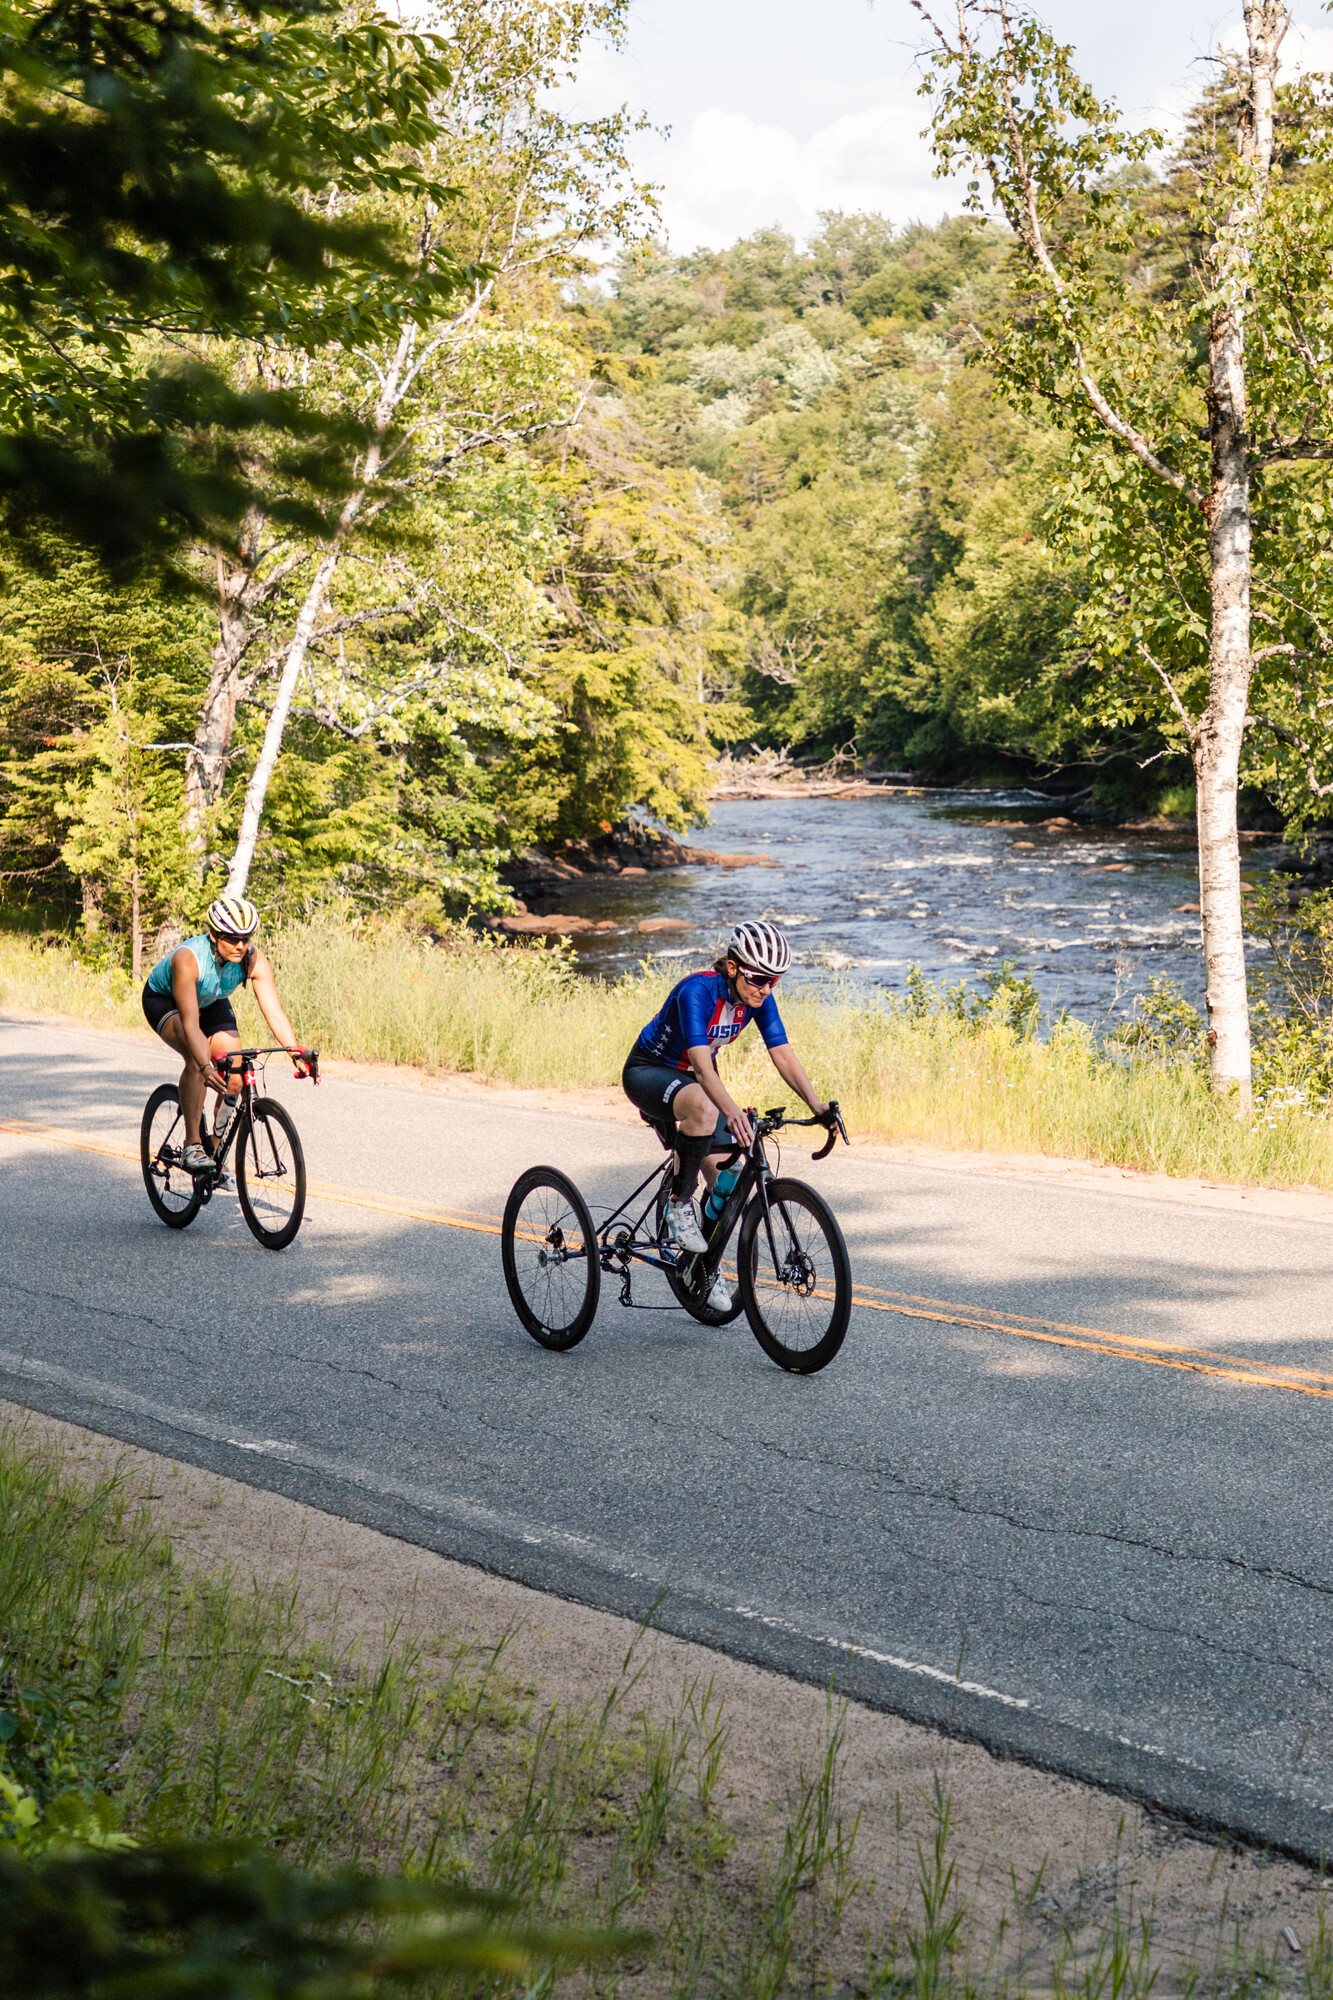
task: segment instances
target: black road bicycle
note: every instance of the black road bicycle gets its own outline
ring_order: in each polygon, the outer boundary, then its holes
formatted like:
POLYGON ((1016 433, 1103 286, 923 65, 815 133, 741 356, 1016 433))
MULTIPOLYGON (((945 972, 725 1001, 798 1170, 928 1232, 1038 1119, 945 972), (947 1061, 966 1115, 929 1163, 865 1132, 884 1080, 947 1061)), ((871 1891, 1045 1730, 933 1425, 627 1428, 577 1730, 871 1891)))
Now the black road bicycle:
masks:
MULTIPOLYGON (((702 1223, 709 1247, 703 1256, 679 1251, 665 1239, 664 1220, 672 1163, 669 1157, 597 1228, 577 1186, 557 1169, 538 1165, 521 1175, 510 1193, 502 1224, 502 1255, 507 1288, 521 1324, 541 1345, 560 1352, 573 1348, 587 1333, 597 1312, 602 1271, 620 1280, 620 1304, 633 1307, 632 1268, 635 1261, 661 1270, 678 1303, 705 1326, 727 1325, 743 1310, 760 1347, 777 1365, 793 1373, 811 1374, 829 1364, 842 1346, 851 1308, 851 1266, 839 1223, 821 1195, 801 1181, 772 1174, 764 1142, 783 1127, 821 1125, 829 1137, 812 1159, 822 1160, 846 1131, 836 1102, 819 1118, 791 1119, 781 1108, 756 1116, 753 1142, 744 1150, 728 1140, 713 1145, 740 1174, 716 1219, 702 1223), (737 1241, 731 1309, 715 1312, 706 1302, 734 1235, 737 1241)), ((666 1148, 674 1144, 670 1129, 647 1119, 666 1148)))
MULTIPOLYGON (((280 1102, 256 1092, 256 1066, 272 1055, 294 1053, 281 1047, 240 1050, 226 1060, 227 1079, 239 1070, 241 1082, 240 1102, 216 1151, 206 1114, 201 1136, 210 1160, 204 1168, 192 1170, 184 1165, 184 1149, 189 1140, 176 1084, 162 1084, 150 1095, 141 1124, 141 1164, 147 1192, 155 1212, 170 1229, 187 1228, 223 1181, 228 1155, 235 1146, 236 1191, 247 1226, 264 1247, 281 1250, 295 1238, 304 1216, 306 1173, 302 1146, 292 1119, 280 1102)), ((308 1066, 311 1080, 318 1083, 318 1050, 295 1051, 308 1066)))

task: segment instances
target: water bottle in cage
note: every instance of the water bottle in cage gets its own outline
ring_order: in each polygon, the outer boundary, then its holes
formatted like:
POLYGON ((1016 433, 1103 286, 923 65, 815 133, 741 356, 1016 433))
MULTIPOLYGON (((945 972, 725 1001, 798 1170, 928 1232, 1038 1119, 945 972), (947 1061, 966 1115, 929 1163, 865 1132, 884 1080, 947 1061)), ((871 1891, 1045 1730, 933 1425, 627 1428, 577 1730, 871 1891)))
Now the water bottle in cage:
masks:
POLYGON ((215 1155, 220 1153, 229 1133, 240 1102, 240 1092, 219 1097, 215 1118, 213 1139, 215 1155))
POLYGON ((728 1198, 740 1178, 740 1168, 723 1167, 719 1172, 704 1207, 704 1219, 706 1224, 710 1225, 716 1222, 722 1213, 728 1198))

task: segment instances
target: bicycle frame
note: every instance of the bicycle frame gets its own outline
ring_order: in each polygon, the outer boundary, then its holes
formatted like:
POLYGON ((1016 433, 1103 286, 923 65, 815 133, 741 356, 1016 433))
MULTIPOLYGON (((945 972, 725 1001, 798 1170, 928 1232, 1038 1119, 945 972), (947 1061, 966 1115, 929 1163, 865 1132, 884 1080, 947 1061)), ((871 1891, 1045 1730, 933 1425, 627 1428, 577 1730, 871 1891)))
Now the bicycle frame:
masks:
MULTIPOLYGON (((257 1061, 275 1054, 291 1054, 283 1045, 270 1047, 245 1049, 229 1053, 218 1065, 229 1082, 235 1072, 239 1071, 241 1081, 240 1102, 232 1116, 221 1149, 210 1153, 210 1168, 199 1173, 195 1179, 208 1182, 203 1190, 206 1200, 225 1167, 228 1156, 242 1127, 244 1114, 250 1110, 256 1095, 257 1061)), ((311 1080, 318 1083, 318 1050, 302 1050, 302 1057, 309 1063, 311 1080)), ((210 1132, 207 1143, 210 1148, 212 1136, 210 1132)))
MULTIPOLYGON (((621 1276, 621 1305, 633 1305, 630 1271, 635 1261, 660 1269, 677 1269, 690 1256, 657 1241, 656 1232, 646 1239, 639 1237, 649 1213, 655 1209, 657 1192, 664 1177, 673 1170, 670 1157, 652 1171, 597 1231, 598 1259, 604 1273, 621 1276), (650 1187, 653 1191, 636 1217, 623 1224, 613 1241, 610 1231, 631 1211, 638 1198, 650 1187)), ((766 1184, 773 1174, 764 1149, 764 1140, 785 1125, 800 1126, 825 1123, 824 1119, 789 1120, 783 1110, 775 1109, 754 1118, 754 1133, 741 1172, 709 1234, 707 1251, 700 1260, 711 1284, 719 1269, 726 1249, 752 1193, 758 1193, 775 1279, 782 1280, 783 1265, 774 1235, 766 1184)), ((829 1142, 814 1158, 823 1158, 839 1133, 846 1142, 846 1132, 837 1104, 830 1104, 829 1142)), ((714 1150, 727 1153, 724 1165, 742 1152, 740 1146, 718 1147, 714 1150)))

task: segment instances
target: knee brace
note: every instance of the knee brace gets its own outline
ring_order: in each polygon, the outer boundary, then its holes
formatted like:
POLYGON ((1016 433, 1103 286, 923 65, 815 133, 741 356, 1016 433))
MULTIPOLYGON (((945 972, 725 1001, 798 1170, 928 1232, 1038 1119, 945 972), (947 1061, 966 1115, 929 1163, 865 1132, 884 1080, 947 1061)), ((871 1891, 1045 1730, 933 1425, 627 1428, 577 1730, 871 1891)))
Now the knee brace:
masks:
POLYGON ((713 1135, 689 1136, 678 1132, 675 1136, 675 1150, 678 1166, 672 1178, 671 1193, 673 1200, 681 1201, 691 1199, 697 1186, 701 1164, 712 1148, 713 1135))

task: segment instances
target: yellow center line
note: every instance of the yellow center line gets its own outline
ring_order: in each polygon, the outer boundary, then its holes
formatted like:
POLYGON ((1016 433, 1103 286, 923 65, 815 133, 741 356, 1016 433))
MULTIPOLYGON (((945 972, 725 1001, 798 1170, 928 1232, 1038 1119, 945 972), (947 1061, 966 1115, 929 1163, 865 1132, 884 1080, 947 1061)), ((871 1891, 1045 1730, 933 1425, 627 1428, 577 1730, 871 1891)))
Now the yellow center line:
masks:
MULTIPOLYGON (((860 1308, 1140 1362, 1146 1365, 1207 1376, 1333 1400, 1333 1374, 1282 1363, 1263 1363, 1197 1346, 1062 1323, 872 1286, 856 1285, 852 1304, 860 1308)), ((320 1181, 307 1181, 308 1195, 315 1199, 431 1225, 499 1236, 503 1218, 488 1212, 401 1202, 363 1190, 320 1181)), ((0 1119, 0 1131, 43 1140, 60 1147, 138 1163, 138 1154, 123 1147, 91 1141, 66 1130, 21 1120, 0 1119)), ((541 1241, 535 1234, 520 1232, 526 1240, 541 1241)), ((833 1296, 821 1288, 818 1297, 833 1296)))

